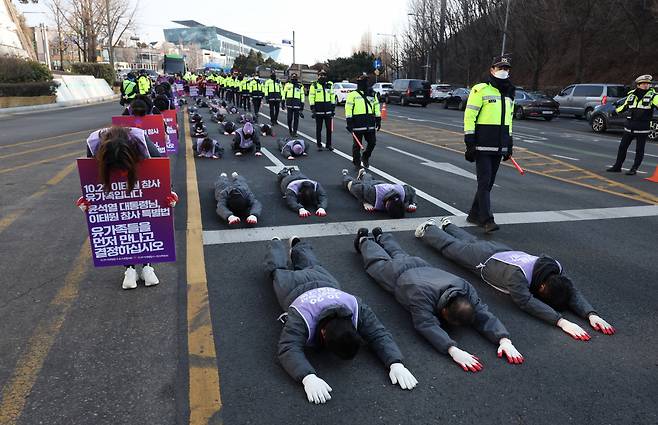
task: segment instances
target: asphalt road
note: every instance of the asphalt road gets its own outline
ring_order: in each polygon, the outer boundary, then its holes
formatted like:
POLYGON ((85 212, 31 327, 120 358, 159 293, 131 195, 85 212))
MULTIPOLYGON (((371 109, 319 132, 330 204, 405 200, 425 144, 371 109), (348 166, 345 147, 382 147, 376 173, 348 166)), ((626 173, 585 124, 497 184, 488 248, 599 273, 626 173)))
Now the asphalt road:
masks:
MULTIPOLYGON (((468 328, 450 330, 460 347, 480 357, 486 369, 478 374, 464 373, 451 359, 436 352, 412 327, 409 314, 367 276, 352 246, 351 228, 363 220, 376 225, 387 216, 366 213, 340 186, 340 169, 354 171, 349 160, 338 153, 351 151, 351 137, 337 118, 333 153, 312 148, 308 158, 289 162, 278 155, 274 138, 264 138, 263 146, 286 165, 297 165, 310 177, 321 181, 329 193, 328 217, 302 219, 284 207, 269 157, 232 157, 227 136, 222 136, 203 110, 210 133, 224 145, 227 154, 220 160, 196 159, 196 176, 205 239, 204 258, 222 404, 220 412, 209 423, 242 424, 432 424, 436 423, 589 424, 650 424, 658 421, 654 399, 658 381, 656 301, 653 269, 658 221, 656 213, 634 218, 608 218, 610 208, 647 206, 646 202, 531 173, 521 177, 512 167, 501 167, 492 199, 499 219, 512 221, 491 237, 518 249, 555 256, 602 317, 618 328, 614 337, 595 332, 582 319, 569 317, 589 331, 593 340, 583 343, 519 311, 508 298, 456 267, 415 239, 410 229, 424 218, 467 212, 475 189, 474 166, 465 162, 461 153, 380 131, 371 166, 424 192, 415 214, 408 214, 395 236, 407 251, 471 281, 485 302, 510 330, 514 344, 526 356, 524 365, 512 366, 496 357, 496 347, 468 328), (288 377, 276 360, 280 310, 262 265, 268 239, 275 235, 287 236, 292 232, 307 234, 324 266, 342 283, 343 289, 363 298, 391 331, 420 385, 410 393, 390 384, 387 372, 372 353, 364 349, 353 362, 344 362, 322 353, 308 353, 320 376, 333 387, 332 401, 320 407, 307 403, 302 386, 288 377), (217 220, 212 184, 222 171, 243 174, 265 207, 257 228, 236 230, 217 220), (583 209, 590 220, 577 220, 575 212, 551 223, 549 211, 583 209)), ((129 291, 120 290, 121 271, 114 268, 94 269, 86 255, 84 216, 73 205, 81 190, 71 159, 83 152, 86 133, 105 125, 121 109, 114 103, 62 111, 0 118, 0 173, 3 191, 0 197, 0 274, 4 290, 0 296, 0 376, 3 409, 9 408, 19 424, 186 424, 189 412, 188 388, 186 264, 194 264, 185 253, 186 201, 183 196, 176 212, 178 263, 157 265, 161 285, 129 291)), ((579 159, 577 166, 601 174, 616 150, 616 135, 589 135, 585 122, 562 118, 549 122, 527 120, 514 126, 536 144, 517 140, 518 146, 579 159)), ((383 130, 398 132, 403 120, 440 130, 460 131, 461 111, 446 111, 434 105, 424 108, 391 106, 383 130)), ((172 159, 173 181, 178 194, 186 194, 184 152, 172 159)), ((658 185, 622 175, 613 178, 656 197, 658 185)), ((314 137, 314 124, 307 115, 299 130, 314 137)), ((657 162, 648 155, 642 169, 648 171, 657 162)), ((467 230, 484 238, 480 228, 467 230)), ((0 423, 11 415, 1 412, 0 423)), ((658 154, 652 144, 646 152, 658 154)))

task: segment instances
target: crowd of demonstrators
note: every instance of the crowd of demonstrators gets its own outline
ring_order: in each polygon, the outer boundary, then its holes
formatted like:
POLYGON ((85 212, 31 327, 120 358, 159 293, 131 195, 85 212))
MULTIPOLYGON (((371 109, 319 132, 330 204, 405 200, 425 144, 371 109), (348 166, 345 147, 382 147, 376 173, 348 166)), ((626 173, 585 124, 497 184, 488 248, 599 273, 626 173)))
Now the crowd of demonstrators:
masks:
MULTIPOLYGON (((337 280, 321 265, 309 243, 293 236, 288 245, 274 237, 265 256, 265 269, 285 319, 278 347, 278 358, 285 371, 304 387, 309 402, 324 403, 331 399, 332 388, 318 376, 303 352, 307 346, 324 349, 345 360, 353 359, 362 344, 368 344, 388 369, 391 382, 405 389, 412 389, 419 383, 403 365, 403 357, 392 336, 369 307, 358 297, 343 291, 337 280)), ((266 80, 236 72, 175 75, 153 85, 146 74, 129 74, 121 89, 125 115, 141 116, 160 113, 187 102, 194 150, 199 158, 222 159, 224 151, 220 141, 210 137, 199 110, 207 107, 224 136, 231 136, 230 145, 235 157, 262 156, 261 136, 273 136, 280 108, 286 110, 289 137, 276 139, 275 146, 286 161, 307 157, 310 143, 297 135, 300 118, 304 118, 305 90, 294 72, 284 85, 274 73, 266 80), (257 125, 263 98, 269 105, 270 124, 257 125), (197 98, 178 99, 179 86, 189 95, 191 85, 199 88, 197 98)), ((378 227, 359 229, 352 245, 362 258, 365 272, 409 312, 414 327, 438 352, 448 355, 466 371, 478 372, 484 367, 479 358, 458 347, 446 330, 451 326, 471 326, 497 347, 497 355, 516 365, 525 359, 512 343, 509 331, 480 298, 473 283, 407 253, 391 234, 378 227)), ((561 315, 567 309, 589 322, 593 329, 611 336, 616 330, 598 314, 565 273, 560 262, 546 255, 537 256, 513 249, 495 240, 481 240, 443 218, 440 223, 430 218, 415 229, 415 237, 459 265, 479 275, 481 281, 510 296, 513 303, 526 312, 562 330, 576 339, 586 341, 592 337, 582 328, 561 315)), ((465 160, 476 163, 477 189, 466 221, 482 227, 487 234, 497 230, 490 197, 500 162, 509 160, 513 153, 512 122, 515 88, 509 79, 511 60, 505 55, 493 59, 487 81, 472 87, 464 116, 465 160)), ((381 211, 396 220, 417 210, 415 188, 378 179, 368 170, 382 121, 378 97, 371 91, 365 74, 357 78, 357 90, 348 93, 345 114, 357 177, 352 177, 347 169, 340 170, 342 187, 358 200, 365 212, 381 211)), ((107 186, 112 172, 119 171, 127 176, 129 189, 134 186, 138 162, 160 155, 143 130, 114 127, 93 132, 87 142, 87 156, 98 159, 100 180, 107 186)), ((264 208, 244 176, 221 172, 214 184, 217 217, 230 226, 258 224, 264 208)), ((301 217, 327 217, 328 195, 321 182, 309 177, 294 167, 284 167, 277 175, 276 184, 288 208, 301 217)), ((632 172, 640 165, 647 126, 654 108, 658 108, 658 97, 647 85, 652 76, 642 76, 617 113, 628 112, 627 132, 622 139, 616 164, 608 171, 619 171, 633 137, 639 143, 632 172)), ((320 71, 318 80, 310 85, 308 98, 316 129, 317 150, 333 151, 332 137, 336 98, 325 71, 320 71), (323 130, 327 140, 322 146, 323 130)), ((127 265, 122 288, 135 288, 138 275, 134 265, 127 265)), ((147 286, 159 283, 151 264, 143 264, 141 276, 147 286)), ((82 197, 77 203, 83 211, 90 206, 82 197)), ((169 199, 172 207, 178 199, 173 191, 169 199)))

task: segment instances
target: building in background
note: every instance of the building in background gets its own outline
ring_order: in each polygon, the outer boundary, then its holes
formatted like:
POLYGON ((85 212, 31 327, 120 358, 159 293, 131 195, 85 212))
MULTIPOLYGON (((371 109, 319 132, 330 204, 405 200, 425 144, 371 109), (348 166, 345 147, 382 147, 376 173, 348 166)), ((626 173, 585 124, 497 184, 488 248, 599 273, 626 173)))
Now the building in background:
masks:
POLYGON ((27 57, 35 60, 35 53, 33 47, 30 43, 29 37, 24 32, 20 20, 20 16, 10 0, 0 0, 0 55, 7 55, 27 57))
POLYGON ((226 68, 231 68, 236 57, 241 54, 247 55, 251 49, 261 53, 265 59, 270 58, 277 61, 281 50, 280 48, 252 38, 213 26, 206 26, 194 20, 172 21, 184 27, 164 29, 164 35, 167 42, 172 43, 183 50, 193 48, 201 51, 201 56, 197 58, 187 58, 190 68, 192 62, 197 62, 199 68, 208 63, 217 63, 226 68))

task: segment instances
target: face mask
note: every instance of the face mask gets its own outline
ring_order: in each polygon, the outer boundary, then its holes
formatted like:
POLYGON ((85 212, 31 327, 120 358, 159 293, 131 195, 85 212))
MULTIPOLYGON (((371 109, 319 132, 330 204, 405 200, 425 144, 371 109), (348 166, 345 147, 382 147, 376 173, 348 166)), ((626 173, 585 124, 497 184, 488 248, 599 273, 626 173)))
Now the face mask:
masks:
POLYGON ((293 78, 292 80, 291 78, 291 82, 294 84, 297 84, 298 83, 298 79, 297 78, 293 78))
POLYGON ((359 80, 357 83, 358 89, 361 91, 365 91, 367 88, 367 81, 363 80, 359 80))
POLYGON ((319 81, 321 82, 325 82, 327 79, 327 77, 323 75, 319 77, 319 81))
POLYGON ((493 73, 493 74, 496 78, 503 79, 507 79, 509 76, 509 71, 507 70, 498 70, 493 73))

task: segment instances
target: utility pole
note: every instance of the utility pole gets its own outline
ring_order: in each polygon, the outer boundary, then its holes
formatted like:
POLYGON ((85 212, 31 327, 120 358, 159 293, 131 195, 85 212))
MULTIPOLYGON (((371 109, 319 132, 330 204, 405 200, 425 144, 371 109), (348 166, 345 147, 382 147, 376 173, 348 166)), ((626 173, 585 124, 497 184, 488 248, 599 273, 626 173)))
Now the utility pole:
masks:
POLYGON ((501 55, 502 57, 505 53, 506 38, 508 22, 509 11, 510 3, 511 0, 507 0, 506 11, 504 25, 502 42, 501 51, 501 55))
POLYGON ((295 32, 293 29, 292 34, 292 40, 293 58, 293 64, 297 63, 296 62, 296 51, 295 32))
POLYGON ((445 78, 445 73, 444 69, 445 61, 445 53, 446 49, 445 44, 446 43, 445 36, 446 10, 447 4, 447 0, 441 0, 440 6, 441 8, 440 17, 440 21, 439 32, 440 30, 439 39, 439 78, 440 82, 443 82, 445 78))
POLYGON ((111 27, 110 6, 110 0, 105 0, 106 12, 107 26, 108 42, 107 40, 108 47, 108 51, 109 61, 111 66, 113 70, 115 69, 114 60, 113 42, 113 38, 114 32, 111 27))

